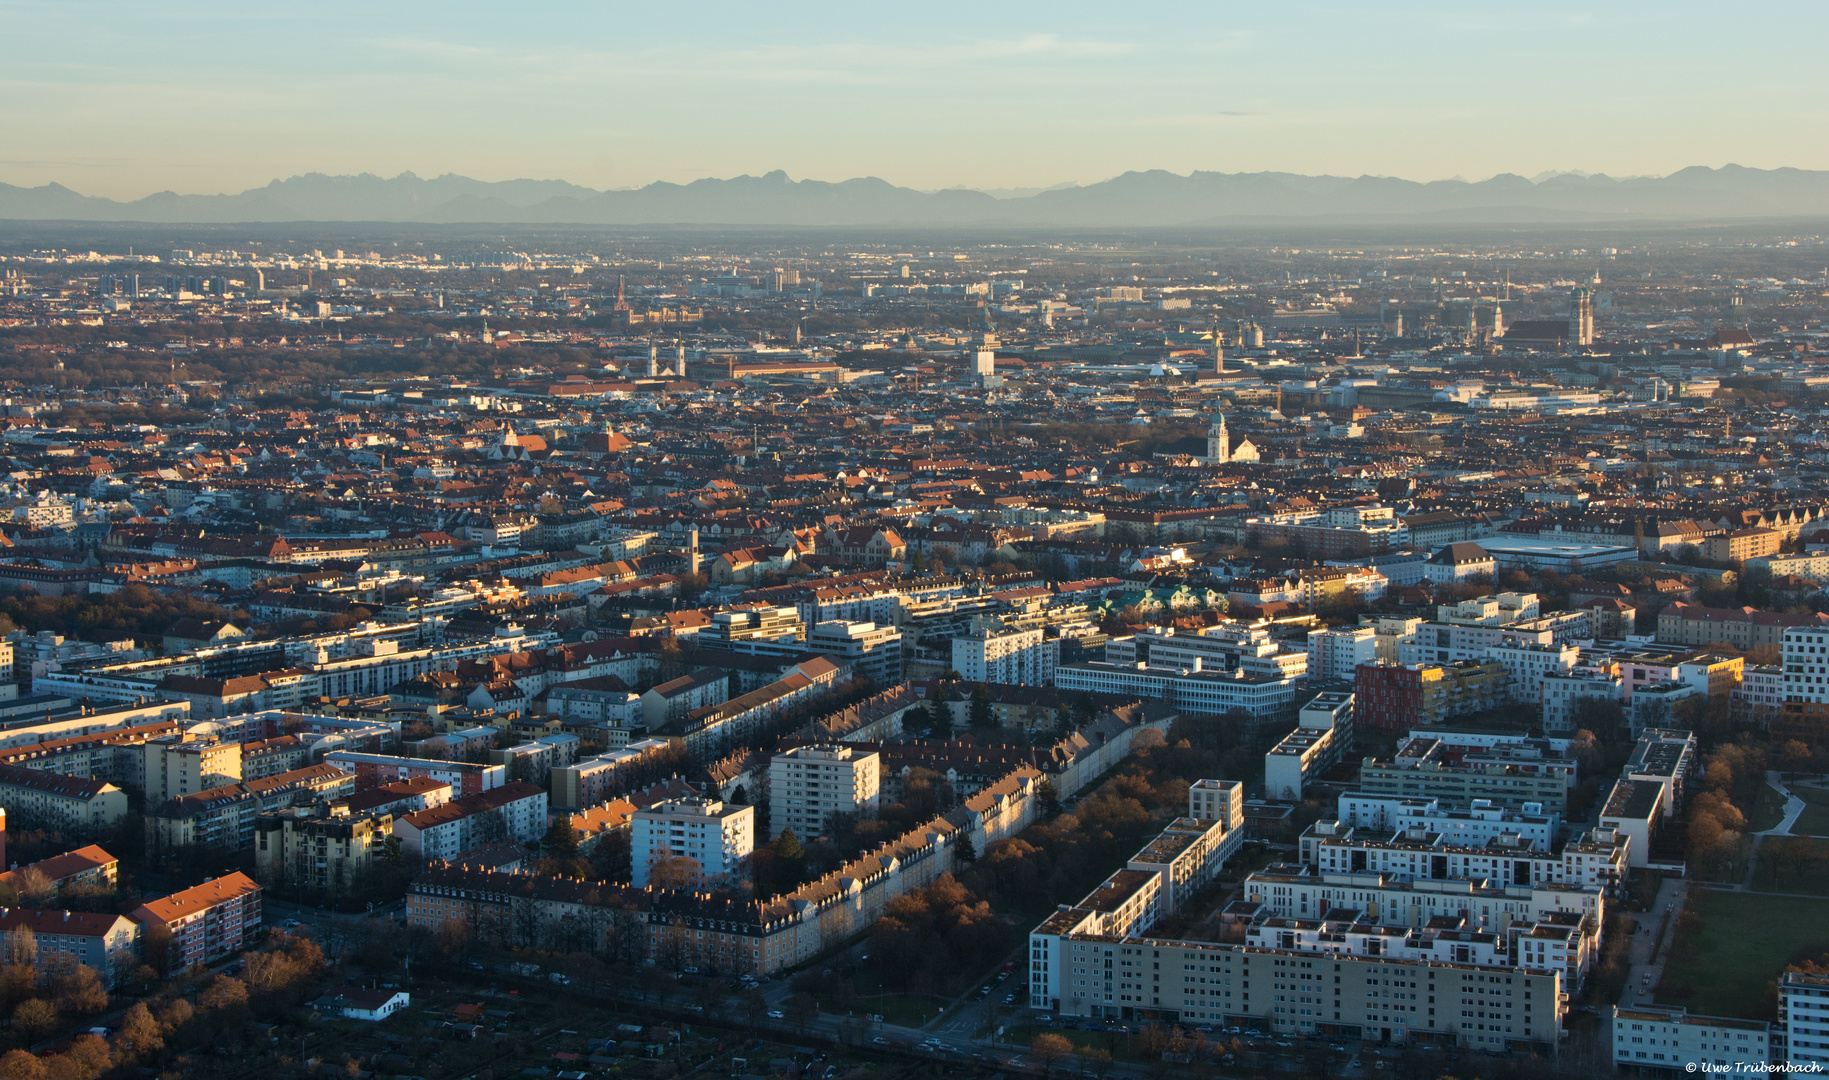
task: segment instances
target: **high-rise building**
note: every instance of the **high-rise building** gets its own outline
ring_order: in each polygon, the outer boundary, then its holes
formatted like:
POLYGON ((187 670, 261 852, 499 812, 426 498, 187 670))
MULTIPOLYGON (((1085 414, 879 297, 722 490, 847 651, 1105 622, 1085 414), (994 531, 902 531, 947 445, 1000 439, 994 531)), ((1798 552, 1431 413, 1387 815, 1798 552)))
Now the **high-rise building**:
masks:
POLYGON ((874 814, 880 790, 881 756, 844 745, 810 745, 795 747, 772 757, 769 776, 770 836, 772 840, 791 828, 799 838, 808 839, 822 834, 834 814, 874 814))
POLYGON ((754 806, 738 806, 711 799, 690 797, 662 802, 631 815, 631 882, 638 887, 648 886, 655 866, 669 860, 691 860, 705 879, 725 878, 755 849, 754 806))
POLYGON ((979 616, 973 619, 970 632, 952 640, 952 666, 965 681, 1042 686, 1053 685, 1059 654, 1059 640, 1047 640, 1041 628, 1024 629, 1008 626, 999 618, 979 616))

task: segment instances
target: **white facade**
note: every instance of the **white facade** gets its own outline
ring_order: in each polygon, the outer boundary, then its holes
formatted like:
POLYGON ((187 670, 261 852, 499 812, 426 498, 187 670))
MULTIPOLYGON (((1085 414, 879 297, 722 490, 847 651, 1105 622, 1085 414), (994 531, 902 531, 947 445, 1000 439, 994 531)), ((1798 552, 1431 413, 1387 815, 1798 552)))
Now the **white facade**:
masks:
POLYGON ((1612 1012, 1614 1061, 1617 1066, 1694 1072, 1704 1068, 1704 1074, 1755 1074, 1764 1072, 1771 1059, 1771 1026, 1761 1021, 1689 1015, 1685 1009, 1651 1006, 1613 1007, 1612 1012))
POLYGON ((1575 734, 1578 728, 1576 714, 1583 700, 1618 700, 1621 695, 1621 681, 1618 676, 1595 669, 1577 669, 1564 672, 1545 672, 1541 678, 1541 702, 1543 730, 1549 736, 1567 736, 1575 734))
POLYGON ((1486 658, 1499 661, 1506 669, 1510 679, 1507 690, 1514 700, 1533 703, 1541 702, 1546 676, 1565 674, 1573 670, 1579 660, 1580 650, 1572 644, 1546 645, 1533 642, 1503 641, 1486 649, 1486 658))
POLYGON ((755 848, 754 806, 736 806, 705 798, 689 798, 664 802, 632 815, 631 857, 632 883, 639 888, 647 886, 655 864, 667 859, 692 859, 706 878, 728 877, 755 848))
POLYGON ((1820 1072, 1829 1068, 1829 977, 1786 971, 1779 977, 1777 1030, 1782 1033, 1783 1048, 1775 1046, 1774 1060, 1820 1072))
POLYGON ((1786 701, 1819 703, 1829 701, 1829 628, 1800 628, 1785 630, 1782 646, 1786 701))
POLYGON ((1059 652, 1059 641, 1046 640, 1042 628, 1022 629, 1007 626, 999 619, 978 617, 973 619, 971 633, 952 639, 952 666, 965 682, 1044 686, 1053 685, 1059 652))
POLYGON ((1352 683, 1359 664, 1373 663, 1377 658, 1377 628, 1371 624, 1353 627, 1310 632, 1307 639, 1308 673, 1311 679, 1352 683))
POLYGON ((820 835, 834 813, 873 815, 879 801, 881 755, 841 745, 812 745, 792 748, 771 758, 769 778, 770 840, 791 828, 799 838, 808 839, 820 835))

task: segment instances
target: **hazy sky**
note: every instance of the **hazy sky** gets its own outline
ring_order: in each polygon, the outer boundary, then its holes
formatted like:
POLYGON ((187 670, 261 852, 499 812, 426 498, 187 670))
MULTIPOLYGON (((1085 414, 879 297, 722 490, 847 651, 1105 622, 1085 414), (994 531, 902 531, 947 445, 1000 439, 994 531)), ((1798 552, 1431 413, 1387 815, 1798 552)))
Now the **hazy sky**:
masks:
POLYGON ((875 175, 909 187, 1028 186, 1095 181, 1131 169, 1369 173, 1424 179, 1557 169, 1657 175, 1691 164, 1829 168, 1829 71, 1817 55, 1829 34, 1829 4, 1820 3, 1303 3, 902 3, 433 3, 85 2, 81 0, 0 0, 0 181, 31 186, 55 179, 82 192, 130 199, 155 191, 230 192, 303 172, 559 178, 599 188, 784 169, 797 179, 875 175))

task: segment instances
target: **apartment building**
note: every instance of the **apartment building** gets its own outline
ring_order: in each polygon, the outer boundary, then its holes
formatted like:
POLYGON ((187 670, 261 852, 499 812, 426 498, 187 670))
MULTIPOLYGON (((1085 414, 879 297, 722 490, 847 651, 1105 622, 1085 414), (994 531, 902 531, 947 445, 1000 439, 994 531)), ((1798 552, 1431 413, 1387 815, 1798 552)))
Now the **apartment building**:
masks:
MULTIPOLYGON (((41 860, 0 874, 0 883, 18 891, 27 870, 41 876, 57 893, 76 888, 97 888, 113 890, 117 882, 118 860, 99 845, 87 845, 80 848, 41 860)), ((4 833, 4 812, 0 810, 0 833, 4 833)), ((4 862, 4 854, 0 851, 0 862, 4 862)))
POLYGON ((1307 638, 1307 672, 1311 680, 1352 683, 1359 665, 1375 662, 1378 658, 1377 645, 1377 627, 1368 624, 1354 627, 1311 631, 1307 638))
POLYGON ((1752 607, 1730 608, 1713 608, 1677 600, 1661 610, 1657 621, 1656 640, 1661 644, 1701 647, 1714 643, 1722 643, 1743 651, 1749 651, 1768 645, 1783 645, 1790 631, 1814 628, 1829 630, 1829 615, 1791 614, 1761 611, 1752 607))
POLYGON ((31 827, 63 829, 79 835, 94 834, 113 827, 128 813, 127 793, 112 783, 10 765, 0 765, 0 805, 4 806, 14 828, 31 827))
POLYGON ((1510 676, 1503 664, 1493 660, 1463 660, 1446 664, 1422 663, 1395 665, 1380 663, 1361 665, 1356 671, 1354 683, 1354 722, 1357 729, 1367 731, 1399 731, 1442 724, 1452 718, 1488 709, 1502 699, 1510 676))
POLYGON ((1466 810, 1443 806, 1439 800, 1406 798, 1347 791, 1338 798, 1335 828, 1400 834, 1402 838, 1417 837, 1458 847, 1481 847, 1500 840, 1509 848, 1520 839, 1537 852, 1548 852, 1556 836, 1560 820, 1556 815, 1544 813, 1540 805, 1528 802, 1518 811, 1496 806, 1486 799, 1475 799, 1466 810))
POLYGON ((539 840, 547 828, 548 794, 543 788, 527 782, 517 781, 479 793, 460 797, 436 807, 408 814, 393 823, 393 835, 400 837, 402 850, 413 858, 424 860, 458 860, 463 853, 484 845, 506 840, 524 844, 539 840))
POLYGON ((352 775, 357 789, 367 789, 403 780, 426 778, 449 784, 459 794, 476 794, 501 786, 507 779, 505 766, 414 758, 339 750, 325 754, 324 762, 352 775))
POLYGON ((1354 697, 1352 693, 1329 692, 1317 695, 1300 709, 1297 728, 1265 754, 1265 795, 1271 799, 1292 802, 1300 801, 1308 784, 1342 761, 1352 746, 1354 697))
POLYGON ((1244 822, 1244 786, 1241 782, 1202 778, 1190 785, 1189 796, 1188 817, 1202 821, 1224 821, 1229 829, 1242 829, 1244 822))
POLYGON ((268 778, 210 789, 168 801, 146 813, 147 844, 152 851, 175 851, 195 845, 244 850, 252 845, 256 822, 262 814, 300 804, 309 804, 350 795, 357 789, 355 776, 327 763, 268 778))
POLYGON ((903 675, 902 633, 896 627, 867 621, 827 620, 814 625, 807 641, 807 647, 813 651, 838 657, 849 663, 855 670, 880 686, 889 686, 901 682, 903 675))
POLYGON ((1007 625, 1000 617, 973 617, 969 633, 952 639, 952 668, 967 682, 1045 686, 1053 683, 1059 659, 1059 641, 1047 639, 1041 627, 1024 628, 1007 625))
POLYGON ((1539 699, 1543 729, 1547 735, 1564 737, 1573 736, 1579 729, 1579 715, 1584 701, 1616 701, 1622 697, 1622 684, 1619 675, 1600 668, 1576 667, 1566 671, 1549 671, 1542 674, 1539 699))
POLYGON ((262 887, 245 875, 237 872, 141 905, 128 916, 149 931, 158 927, 170 933, 162 974, 169 976, 219 959, 252 945, 262 924, 262 887))
POLYGON ((650 731, 678 722, 693 711, 726 701, 729 696, 729 673, 724 668, 707 666, 657 685, 645 692, 641 697, 644 721, 650 731))
POLYGON ((1465 754, 1455 762, 1440 739, 1412 735, 1389 760, 1366 759, 1362 766, 1359 789, 1368 793, 1440 800, 1447 805, 1467 807, 1476 799, 1487 799, 1497 806, 1520 809, 1527 803, 1540 804, 1547 813, 1563 814, 1576 776, 1576 763, 1542 740, 1496 746, 1483 752, 1465 754))
POLYGON ((1773 1025, 1761 1021, 1689 1014, 1685 1008, 1638 1005, 1625 1008, 1610 1006, 1614 1066, 1621 1069, 1693 1071, 1702 1065, 1719 1074, 1761 1074, 1772 1064, 1773 1025))
POLYGON ((881 757, 878 753, 863 751, 847 745, 820 744, 794 747, 771 758, 769 772, 770 840, 777 838, 788 828, 804 839, 822 835, 833 814, 873 815, 877 806, 881 781, 881 757))
POLYGON ((54 958, 67 957, 96 970, 102 977, 104 984, 112 988, 128 977, 139 960, 142 932, 140 924, 129 916, 63 910, 15 908, 0 908, 0 948, 12 955, 20 936, 29 931, 37 947, 33 962, 36 969, 42 973, 54 958))
POLYGON ((1183 713, 1213 716, 1244 714, 1252 725, 1274 723, 1294 712, 1300 677, 1280 678, 1234 672, 1204 670, 1198 663, 1190 670, 1097 662, 1061 665, 1056 671, 1056 687, 1068 691, 1152 699, 1168 703, 1183 713))
POLYGON ((631 819, 631 849, 632 883, 638 887, 647 885, 655 865, 665 860, 690 859, 704 878, 714 880, 728 876, 755 848, 755 812, 753 806, 738 806, 707 798, 673 799, 636 812, 631 819))
POLYGON ((264 885, 281 889, 302 889, 326 896, 341 896, 359 886, 392 835, 396 819, 387 812, 354 813, 344 808, 297 807, 261 816, 256 822, 254 843, 256 874, 264 885))
POLYGON ((1778 1015, 1773 1027, 1772 1062, 1789 1065, 1793 1071, 1821 1072, 1829 1069, 1829 976, 1787 970, 1778 977, 1778 1015))
POLYGON ((1031 970, 1038 954, 1046 955, 1052 978, 1046 996, 1031 991, 1032 1005, 1051 1007, 1064 1016, 1196 1025, 1238 1025, 1279 1035, 1443 1044, 1498 1053, 1555 1054, 1563 1012, 1561 971, 1525 970, 1460 963, 1188 940, 1145 934, 1125 936, 1101 930, 1055 929, 1074 920, 1072 912, 1056 914, 1032 937, 1031 970), (1045 931, 1052 931, 1053 943, 1035 941, 1045 931))
POLYGON ((1785 682, 1785 698, 1787 702, 1808 703, 1829 703, 1829 624, 1806 629, 1800 628, 1786 629, 1781 642, 1785 682))
POLYGON ((1624 881, 1631 858, 1632 839, 1618 831, 1602 826, 1556 847, 1541 848, 1520 833, 1500 833, 1464 844, 1454 842, 1452 834, 1410 826, 1398 831, 1382 827, 1354 828, 1341 821, 1320 821, 1306 829, 1298 841, 1301 862, 1321 873, 1379 873, 1395 880, 1482 880, 1496 885, 1611 890, 1624 881))
POLYGON ((171 799, 242 780, 242 743, 174 734, 148 740, 141 747, 141 786, 149 805, 157 805, 171 799))
POLYGON ((667 750, 670 745, 666 740, 648 739, 555 769, 550 773, 552 806, 556 808, 581 809, 597 805, 620 793, 630 790, 657 754, 667 750))

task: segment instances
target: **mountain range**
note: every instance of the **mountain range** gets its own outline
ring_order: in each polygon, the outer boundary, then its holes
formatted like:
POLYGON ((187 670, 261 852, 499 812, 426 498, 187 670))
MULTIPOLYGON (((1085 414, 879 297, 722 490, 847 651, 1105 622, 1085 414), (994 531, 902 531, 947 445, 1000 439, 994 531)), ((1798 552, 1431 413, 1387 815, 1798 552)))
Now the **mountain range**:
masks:
POLYGON ((1355 223, 1437 222, 1465 224, 1651 222, 1691 223, 1829 217, 1829 171, 1694 166, 1663 177, 1612 178, 1602 175, 1554 174, 1538 181, 1506 173, 1478 182, 1455 180, 1420 182, 1384 177, 1309 176, 1289 173, 1131 172, 1092 185, 1059 187, 1015 196, 963 189, 922 192, 871 177, 835 182, 790 179, 783 171, 605 192, 560 181, 518 180, 487 182, 450 174, 439 177, 305 174, 234 194, 187 196, 166 191, 128 202, 82 195, 57 183, 31 188, 0 184, 0 220, 188 223, 331 221, 578 224, 582 225, 1192 227, 1304 222, 1355 223))

